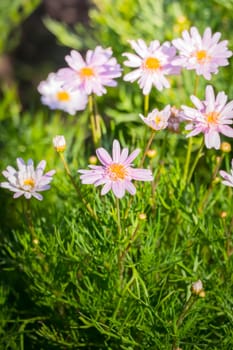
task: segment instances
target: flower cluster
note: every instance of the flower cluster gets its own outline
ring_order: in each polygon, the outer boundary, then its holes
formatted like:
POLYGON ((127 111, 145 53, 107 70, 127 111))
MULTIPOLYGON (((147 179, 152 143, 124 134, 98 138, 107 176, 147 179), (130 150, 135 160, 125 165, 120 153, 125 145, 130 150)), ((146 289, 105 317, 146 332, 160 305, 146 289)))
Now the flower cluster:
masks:
MULTIPOLYGON (((210 28, 206 28, 202 37, 196 27, 191 27, 190 31, 184 30, 181 37, 168 42, 161 43, 157 40, 151 41, 148 45, 141 39, 128 41, 135 53, 124 52, 123 56, 127 58, 123 65, 134 69, 123 77, 124 81, 133 82, 137 81, 147 99, 153 87, 160 91, 170 87, 169 76, 180 74, 181 69, 193 70, 207 80, 211 79, 212 75, 218 73, 218 68, 228 65, 228 58, 232 56, 232 52, 227 48, 228 43, 226 40, 220 41, 221 34, 217 32, 213 34, 210 28)), ((59 69, 57 73, 49 73, 47 80, 40 82, 37 89, 41 95, 41 102, 53 109, 62 110, 72 115, 86 108, 89 95, 101 96, 107 92, 106 87, 113 87, 117 85, 116 79, 122 75, 122 69, 113 55, 112 49, 98 46, 93 50, 88 50, 84 59, 78 51, 73 50, 65 57, 68 67, 59 69)), ((194 94, 190 98, 195 108, 183 105, 179 108, 168 105, 161 109, 155 108, 146 115, 139 115, 143 122, 154 131, 153 136, 155 132, 167 128, 177 132, 181 123, 186 124, 185 129, 190 132, 185 136, 190 137, 203 133, 206 147, 220 149, 221 143, 220 134, 233 138, 233 129, 229 126, 233 124, 233 101, 227 102, 228 96, 222 91, 215 95, 213 87, 208 85, 205 91, 205 99, 201 100, 194 94)), ((101 192, 102 196, 112 190, 116 197, 122 198, 126 191, 133 195, 137 192, 131 180, 148 181, 153 181, 152 170, 137 168, 133 168, 132 162, 139 154, 138 148, 129 155, 128 147, 121 150, 118 140, 114 140, 113 144, 112 157, 102 146, 96 150, 97 156, 102 165, 89 165, 89 170, 78 170, 83 184, 103 185, 101 192)), ((43 175, 46 162, 42 160, 35 170, 32 159, 26 163, 19 157, 17 161, 18 171, 9 165, 3 174, 9 182, 2 182, 0 186, 15 192, 14 198, 24 195, 27 199, 34 197, 41 200, 42 196, 38 193, 50 188, 49 184, 55 171, 53 170, 43 175)), ((63 135, 58 135, 53 140, 54 147, 64 161, 63 153, 66 147, 66 142, 63 135)), ((92 110, 91 128, 95 137, 96 130, 100 133, 99 119, 92 110)), ((229 186, 233 186, 233 173, 231 169, 231 175, 222 170, 221 175, 224 179, 223 183, 229 186)), ((99 137, 93 139, 99 141, 99 137)), ((149 143, 146 151, 149 151, 149 143)))
POLYGON ((41 82, 38 86, 38 90, 42 96, 41 99, 42 103, 48 106, 52 109, 62 110, 72 115, 74 115, 77 111, 84 110, 87 104, 88 95, 93 94, 100 96, 107 92, 105 86, 113 87, 117 85, 116 81, 114 79, 121 76, 121 68, 114 57, 112 57, 112 52, 111 48, 105 49, 98 45, 93 51, 88 49, 85 61, 78 51, 72 50, 70 54, 65 57, 65 59, 69 67, 60 69, 55 73, 50 73, 47 80, 41 82))

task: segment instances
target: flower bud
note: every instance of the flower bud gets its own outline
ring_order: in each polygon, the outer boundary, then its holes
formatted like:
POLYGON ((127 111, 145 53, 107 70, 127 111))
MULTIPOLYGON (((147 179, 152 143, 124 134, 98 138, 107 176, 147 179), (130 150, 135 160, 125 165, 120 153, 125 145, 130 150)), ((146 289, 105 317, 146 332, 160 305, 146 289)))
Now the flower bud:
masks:
POLYGON ((227 142, 222 142, 221 145, 221 150, 226 153, 229 153, 231 150, 231 144, 227 142))
POLYGON ((147 215, 144 213, 140 213, 138 216, 139 219, 142 220, 146 220, 147 219, 147 215))
POLYGON ((89 157, 89 163, 92 165, 96 165, 98 160, 96 156, 94 155, 93 155, 89 157))
POLYGON ((153 158, 157 155, 157 151, 153 149, 149 149, 146 153, 147 157, 152 159, 153 158))
POLYGON ((57 152, 61 152, 62 154, 66 148, 66 141, 64 136, 62 135, 58 135, 53 138, 53 145, 55 149, 57 152))
POLYGON ((203 285, 201 280, 199 280, 193 283, 192 284, 191 289, 192 293, 201 297, 204 297, 205 295, 204 288, 203 290, 203 285))
POLYGON ((226 211, 222 211, 220 214, 220 217, 224 219, 225 218, 227 217, 227 212, 226 211))

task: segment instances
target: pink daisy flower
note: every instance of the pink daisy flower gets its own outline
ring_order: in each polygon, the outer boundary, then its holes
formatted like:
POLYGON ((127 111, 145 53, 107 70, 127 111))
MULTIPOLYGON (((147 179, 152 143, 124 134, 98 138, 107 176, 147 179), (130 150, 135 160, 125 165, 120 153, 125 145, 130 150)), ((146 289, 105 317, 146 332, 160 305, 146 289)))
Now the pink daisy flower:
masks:
POLYGON ((193 130, 186 137, 194 136, 200 133, 204 133, 205 144, 207 148, 211 148, 220 149, 220 133, 224 135, 229 137, 233 137, 233 130, 230 126, 233 122, 233 101, 227 103, 227 95, 223 92, 219 92, 215 98, 213 87, 208 85, 205 92, 205 100, 201 101, 195 96, 191 95, 191 100, 196 108, 191 108, 186 106, 182 106, 183 112, 182 117, 191 123, 186 126, 186 130, 193 130))
POLYGON ((160 130, 165 129, 168 125, 168 121, 170 117, 171 113, 171 109, 170 105, 167 105, 163 110, 159 111, 158 109, 154 109, 153 111, 149 113, 147 117, 145 117, 141 114, 139 115, 144 122, 146 124, 154 130, 160 130))
POLYGON ((161 46, 158 40, 153 41, 147 46, 145 42, 141 38, 136 41, 133 40, 129 41, 131 47, 135 50, 136 54, 128 53, 123 53, 123 56, 126 56, 128 60, 124 62, 125 65, 136 69, 129 73, 124 76, 124 80, 132 82, 138 80, 139 85, 142 90, 144 95, 148 95, 154 85, 160 92, 164 88, 169 88, 170 84, 166 77, 168 75, 179 74, 181 68, 173 65, 173 61, 176 54, 176 50, 169 42, 165 42, 161 46))
POLYGON ((56 73, 49 73, 47 80, 41 82, 38 86, 38 90, 41 95, 41 100, 43 104, 48 106, 52 109, 56 109, 65 111, 71 115, 74 115, 77 111, 85 109, 87 104, 88 99, 86 94, 81 91, 72 91, 69 89, 64 89, 62 86, 62 81, 58 80, 56 73))
POLYGON ((224 181, 222 181, 223 184, 227 186, 233 187, 233 158, 231 162, 231 167, 230 174, 225 171, 221 170, 220 171, 220 175, 223 177, 224 181))
POLYGON ((206 80, 211 80, 211 74, 215 74, 218 73, 218 67, 222 66, 226 66, 229 64, 227 58, 232 56, 232 52, 227 49, 228 40, 227 42, 226 40, 219 42, 222 33, 216 32, 213 36, 210 28, 206 28, 202 38, 195 26, 190 29, 190 34, 187 30, 183 31, 182 36, 183 38, 174 39, 172 43, 180 52, 179 57, 174 60, 174 64, 181 66, 189 70, 196 70, 197 75, 203 75, 206 80))
POLYGON ((114 79, 121 76, 121 69, 119 65, 114 57, 112 57, 112 52, 111 48, 104 49, 100 46, 97 46, 94 51, 88 50, 86 54, 86 59, 84 60, 81 55, 78 51, 72 50, 70 54, 65 57, 65 59, 68 64, 70 68, 63 68, 58 71, 58 76, 63 82, 63 86, 66 90, 68 88, 73 90, 80 89, 88 95, 93 93, 100 96, 106 93, 106 90, 104 86, 108 86, 113 87, 117 85, 116 81, 114 79))
POLYGON ((109 154, 104 148, 97 148, 96 153, 98 158, 103 165, 98 166, 94 165, 89 165, 90 170, 78 170, 78 172, 82 174, 80 178, 83 184, 94 184, 95 186, 104 185, 101 191, 101 195, 104 195, 111 190, 117 198, 121 198, 125 195, 125 191, 128 191, 131 195, 135 195, 136 191, 135 187, 131 182, 132 180, 145 181, 152 181, 153 178, 151 170, 136 168, 132 168, 132 162, 138 155, 140 151, 139 149, 134 150, 129 156, 128 154, 128 150, 129 149, 125 148, 121 151, 120 145, 118 141, 114 139, 113 145, 112 158, 109 154))
POLYGON ((7 168, 2 173, 9 182, 4 182, 0 183, 1 188, 6 188, 13 192, 15 192, 13 198, 17 198, 23 195, 27 199, 34 197, 39 200, 43 200, 43 196, 37 192, 45 191, 51 188, 49 184, 52 180, 52 176, 55 174, 55 170, 52 170, 44 174, 43 173, 46 165, 46 161, 42 160, 37 166, 35 170, 33 160, 30 159, 26 164, 23 159, 17 158, 18 171, 11 166, 7 166, 7 168))

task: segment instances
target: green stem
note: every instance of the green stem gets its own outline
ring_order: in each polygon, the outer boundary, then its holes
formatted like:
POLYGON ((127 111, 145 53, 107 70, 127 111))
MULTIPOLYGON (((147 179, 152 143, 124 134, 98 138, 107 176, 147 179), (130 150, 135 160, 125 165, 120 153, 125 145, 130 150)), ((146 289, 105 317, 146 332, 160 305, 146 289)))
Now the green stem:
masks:
POLYGON ((195 97, 197 94, 199 82, 199 77, 201 76, 197 75, 196 75, 195 79, 194 88, 194 93, 195 97))
POLYGON ((183 184, 185 187, 187 178, 188 175, 190 162, 192 149, 192 146, 193 140, 191 136, 188 141, 188 143, 186 157, 184 169, 183 184))
POLYGON ((63 153, 61 152, 59 152, 60 157, 64 166, 66 172, 72 184, 76 191, 76 192, 81 200, 84 204, 89 212, 96 220, 98 219, 95 213, 92 209, 90 205, 83 197, 80 190, 75 181, 72 175, 68 165, 66 161, 63 153))
MULTIPOLYGON (((197 299, 196 298, 192 293, 191 295, 185 304, 183 309, 176 323, 176 329, 178 330, 182 324, 185 318, 188 313, 188 312, 194 304, 195 303, 197 299)), ((178 346, 178 340, 177 335, 173 341, 172 350, 176 350, 178 346)))
POLYGON ((33 241, 36 238, 35 231, 33 223, 31 207, 30 199, 28 200, 26 200, 26 207, 25 214, 27 221, 29 229, 31 233, 33 241))
POLYGON ((206 204, 213 189, 214 185, 214 181, 216 177, 222 163, 225 154, 222 154, 220 158, 215 167, 212 178, 210 185, 204 196, 201 201, 198 207, 198 212, 200 213, 202 212, 204 207, 206 204))
POLYGON ((149 94, 147 95, 145 95, 144 102, 144 116, 146 117, 148 113, 149 109, 149 94))
POLYGON ((191 171, 190 169, 188 177, 187 179, 187 183, 189 183, 191 179, 197 164, 199 160, 203 155, 202 150, 203 152, 204 142, 203 140, 201 146, 202 147, 200 147, 195 159, 192 166, 191 171))
POLYGON ((100 122, 100 118, 96 112, 96 106, 93 95, 89 95, 88 100, 89 110, 91 126, 93 141, 95 146, 97 146, 98 145, 101 138, 101 131, 100 122))
POLYGON ((119 238, 121 237, 122 229, 121 224, 120 209, 119 199, 116 196, 116 214, 117 220, 118 234, 119 238))
POLYGON ((145 160, 147 153, 147 152, 149 149, 151 145, 155 135, 155 130, 152 130, 152 132, 147 144, 145 150, 141 161, 139 167, 143 167, 142 166, 145 160))

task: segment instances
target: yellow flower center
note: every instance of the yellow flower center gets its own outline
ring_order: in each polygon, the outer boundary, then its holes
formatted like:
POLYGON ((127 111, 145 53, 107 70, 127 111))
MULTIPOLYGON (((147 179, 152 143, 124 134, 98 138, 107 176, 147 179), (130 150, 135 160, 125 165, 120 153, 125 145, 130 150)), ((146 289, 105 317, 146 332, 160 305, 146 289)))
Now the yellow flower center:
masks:
POLYGON ((197 51, 195 54, 198 62, 200 63, 204 63, 204 62, 209 60, 210 58, 210 57, 205 50, 199 50, 201 51, 197 51))
POLYGON ((57 99, 62 102, 64 102, 69 101, 70 97, 69 93, 68 93, 65 91, 59 91, 57 94, 57 99))
POLYGON ((161 119, 159 115, 156 115, 154 120, 156 124, 159 124, 161 121, 161 119))
POLYGON ((94 72, 92 68, 90 67, 83 67, 79 72, 81 78, 89 78, 94 76, 94 72))
POLYGON ((152 70, 156 70, 160 69, 161 65, 159 60, 157 58, 151 57, 149 57, 145 60, 144 65, 145 69, 152 70))
POLYGON ((57 152, 62 152, 60 153, 64 152, 65 148, 66 150, 66 145, 59 145, 61 146, 57 145, 59 146, 55 146, 55 148, 57 152))
POLYGON ((30 186, 32 189, 35 185, 35 181, 31 178, 28 178, 24 180, 23 184, 26 186, 30 186))
POLYGON ((127 171, 123 164, 119 164, 114 163, 110 165, 108 169, 108 172, 111 179, 112 180, 116 181, 120 179, 121 180, 125 179, 126 175, 127 175, 127 171))
POLYGON ((214 111, 212 112, 211 112, 207 114, 206 115, 206 119, 208 123, 213 124, 217 124, 219 115, 220 114, 214 111))

